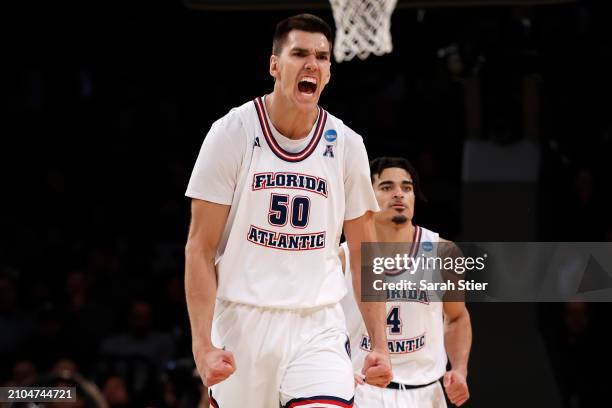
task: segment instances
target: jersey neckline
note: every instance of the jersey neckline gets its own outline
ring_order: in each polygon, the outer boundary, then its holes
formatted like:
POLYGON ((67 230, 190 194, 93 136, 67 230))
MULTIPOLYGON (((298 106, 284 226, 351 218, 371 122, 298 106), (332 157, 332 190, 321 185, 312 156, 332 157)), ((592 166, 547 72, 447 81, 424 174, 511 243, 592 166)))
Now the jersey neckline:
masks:
MULTIPOLYGON (((408 267, 412 266, 412 261, 416 255, 418 251, 420 244, 422 232, 420 226, 416 225, 413 233, 413 237, 409 254, 409 263, 408 267)), ((399 270, 395 271, 385 271, 385 276, 395 276, 405 272, 407 270, 399 270)))
POLYGON ((275 155, 284 161, 293 162, 298 162, 302 161, 311 155, 320 141, 327 118, 327 112, 319 106, 318 109, 319 113, 317 122, 315 126, 315 132, 310 141, 304 149, 299 152, 293 153, 287 151, 280 146, 272 134, 270 125, 267 118, 265 111, 264 103, 261 97, 258 97, 253 100, 264 137, 267 143, 275 155))

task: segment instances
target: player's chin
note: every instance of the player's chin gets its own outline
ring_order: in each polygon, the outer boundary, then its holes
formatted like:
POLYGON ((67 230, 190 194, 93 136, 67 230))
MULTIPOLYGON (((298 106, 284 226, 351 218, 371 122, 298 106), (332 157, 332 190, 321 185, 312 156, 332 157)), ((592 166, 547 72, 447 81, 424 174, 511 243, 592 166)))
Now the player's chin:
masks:
POLYGON ((305 111, 309 111, 317 107, 319 98, 315 96, 317 95, 299 95, 296 99, 296 106, 300 109, 305 111))

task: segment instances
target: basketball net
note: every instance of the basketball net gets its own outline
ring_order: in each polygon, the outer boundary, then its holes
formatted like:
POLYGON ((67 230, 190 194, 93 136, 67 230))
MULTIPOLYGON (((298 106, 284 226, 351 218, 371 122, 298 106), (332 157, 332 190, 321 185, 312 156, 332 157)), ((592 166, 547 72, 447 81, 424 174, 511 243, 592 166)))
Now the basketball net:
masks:
POLYGON ((334 47, 334 55, 337 62, 347 61, 357 56, 362 59, 368 58, 369 54, 381 55, 392 52, 392 45, 390 29, 391 16, 398 0, 330 0, 337 29, 334 47))

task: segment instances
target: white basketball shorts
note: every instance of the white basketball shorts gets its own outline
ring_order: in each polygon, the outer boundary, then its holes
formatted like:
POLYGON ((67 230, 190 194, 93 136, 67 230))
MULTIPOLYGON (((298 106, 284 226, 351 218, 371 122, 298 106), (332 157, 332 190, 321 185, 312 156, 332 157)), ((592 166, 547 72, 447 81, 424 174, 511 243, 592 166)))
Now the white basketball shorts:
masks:
POLYGON ((445 408, 447 407, 442 385, 438 381, 430 385, 420 388, 400 390, 376 387, 368 384, 357 385, 355 393, 355 408, 445 408))
POLYGON ((211 407, 216 408, 277 408, 280 404, 283 408, 306 407, 347 408, 353 406, 354 384, 351 362, 348 353, 349 347, 343 311, 339 304, 310 309, 289 310, 262 308, 222 301, 217 301, 213 326, 213 344, 232 352, 236 362, 236 371, 227 379, 211 387, 209 391, 211 407))

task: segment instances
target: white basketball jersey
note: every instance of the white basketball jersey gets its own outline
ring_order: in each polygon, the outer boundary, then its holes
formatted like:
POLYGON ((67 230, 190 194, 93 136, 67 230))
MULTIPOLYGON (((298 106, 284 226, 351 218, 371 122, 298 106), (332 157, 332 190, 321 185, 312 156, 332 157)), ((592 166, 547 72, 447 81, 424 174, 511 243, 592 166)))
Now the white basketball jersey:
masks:
MULTIPOLYGON (((360 137, 339 120, 320 108, 317 121, 301 150, 293 153, 284 149, 277 141, 280 134, 274 129, 267 116, 263 99, 258 98, 229 113, 241 122, 247 138, 246 152, 241 165, 232 199, 229 217, 220 246, 217 268, 218 274, 217 297, 224 300, 264 307, 283 308, 306 308, 336 303, 344 297, 346 289, 337 252, 344 220, 378 209, 369 178, 367 156, 360 137), (356 184, 346 184, 354 175, 346 175, 346 161, 356 157, 362 162, 364 180, 356 184), (361 146, 364 152, 347 151, 347 146, 361 146), (353 194, 361 195, 349 203, 353 194), (367 181, 371 188, 363 188, 367 181)), ((206 196, 190 195, 191 181, 187 196, 211 200, 206 196)))
MULTIPOLYGON (((386 307, 387 315, 387 336, 394 377, 393 381, 409 385, 420 385, 429 383, 442 377, 446 370, 447 357, 444 345, 443 304, 440 300, 434 300, 435 294, 415 289, 415 290, 395 291, 394 295, 399 301, 387 301, 386 307)), ((345 277, 348 293, 341 303, 345 311, 350 338, 352 359, 355 371, 361 372, 364 359, 371 347, 370 340, 354 296, 348 246, 344 242, 342 246, 345 254, 345 277)), ((437 246, 431 244, 439 241, 439 234, 415 225, 415 232, 410 255, 414 258, 421 257, 436 256, 437 246)), ((402 275, 410 272, 406 271, 396 277, 401 280, 402 275)))

